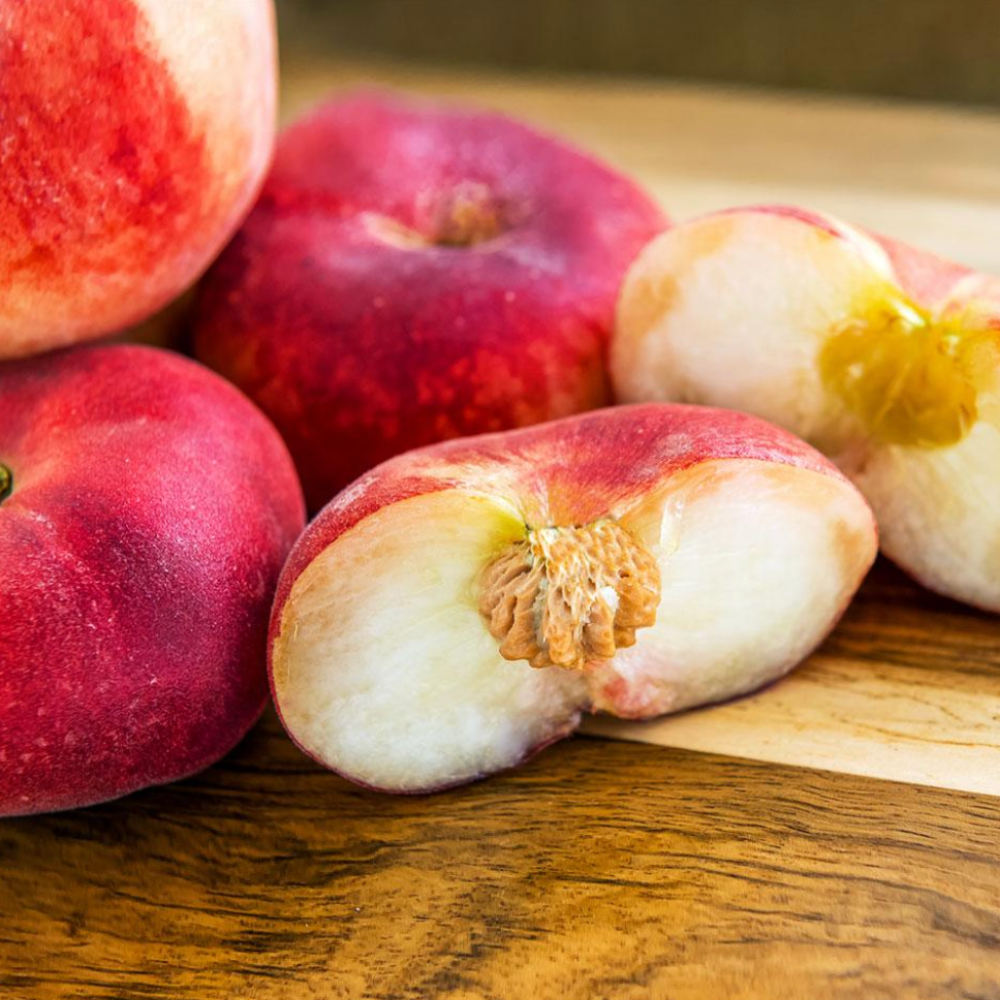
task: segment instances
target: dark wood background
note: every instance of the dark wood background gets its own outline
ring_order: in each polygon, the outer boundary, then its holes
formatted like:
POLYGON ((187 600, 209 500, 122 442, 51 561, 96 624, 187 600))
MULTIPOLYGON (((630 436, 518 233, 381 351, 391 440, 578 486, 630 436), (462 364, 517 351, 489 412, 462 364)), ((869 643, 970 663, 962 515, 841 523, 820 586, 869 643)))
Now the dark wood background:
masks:
POLYGON ((277 0, 285 51, 336 56, 384 57, 456 67, 608 74, 747 84, 829 92, 1000 104, 1000 2, 996 0, 277 0))

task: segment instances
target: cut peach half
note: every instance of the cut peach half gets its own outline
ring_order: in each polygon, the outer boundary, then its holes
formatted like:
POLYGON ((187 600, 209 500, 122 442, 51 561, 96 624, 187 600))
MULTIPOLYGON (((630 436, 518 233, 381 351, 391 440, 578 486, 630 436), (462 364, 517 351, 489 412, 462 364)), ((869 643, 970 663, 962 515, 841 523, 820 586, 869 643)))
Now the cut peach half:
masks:
POLYGON ((615 408, 526 429, 430 446, 386 462, 338 496, 306 530, 283 573, 272 617, 270 657, 272 688, 281 719, 295 741, 315 759, 359 783, 394 792, 422 792, 458 784, 510 767, 575 729, 582 713, 600 710, 637 719, 740 695, 785 674, 822 640, 841 614, 874 558, 877 545, 872 514, 858 491, 812 448, 777 428, 746 415, 695 407, 652 405, 615 408))
POLYGON ((620 296, 612 352, 612 374, 617 396, 624 401, 681 401, 736 408, 762 416, 802 436, 829 455, 868 497, 878 517, 884 552, 931 590, 1000 612, 1000 281, 887 240, 873 237, 829 217, 790 208, 768 207, 725 211, 680 225, 654 240, 632 264, 620 296))

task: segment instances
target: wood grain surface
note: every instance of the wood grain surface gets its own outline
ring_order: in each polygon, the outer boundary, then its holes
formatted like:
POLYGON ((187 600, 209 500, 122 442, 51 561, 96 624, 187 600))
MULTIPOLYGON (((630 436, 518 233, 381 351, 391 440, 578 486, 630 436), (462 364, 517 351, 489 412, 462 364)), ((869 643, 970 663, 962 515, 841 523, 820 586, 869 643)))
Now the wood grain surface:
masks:
MULTIPOLYGON (((1000 623, 924 593, 882 564, 837 632, 803 671, 758 697, 677 719, 675 740, 731 756, 582 737, 550 749, 523 769, 456 792, 421 798, 393 798, 362 791, 315 767, 293 748, 270 714, 231 757, 194 779, 93 809, 0 823, 0 1000, 425 1000, 549 1000, 915 998, 1000 999, 1000 797, 814 769, 880 757, 876 773, 996 793, 1000 736, 1000 623), (754 746, 744 720, 759 714, 754 746), (960 727, 970 738, 942 737, 960 727)), ((830 209, 983 267, 1000 270, 1000 118, 912 107, 895 108, 704 91, 415 74, 398 70, 297 65, 286 71, 286 118, 331 87, 373 79, 479 100, 559 130, 642 177, 678 217, 722 205, 777 198, 830 209)))
POLYGON ((351 1000, 639 998, 887 998, 1000 997, 1000 802, 991 798, 638 745, 581 739, 553 748, 521 770, 462 790, 423 798, 393 798, 362 791, 308 763, 268 719, 232 757, 195 779, 95 809, 0 824, 0 995, 6 999, 351 1000))

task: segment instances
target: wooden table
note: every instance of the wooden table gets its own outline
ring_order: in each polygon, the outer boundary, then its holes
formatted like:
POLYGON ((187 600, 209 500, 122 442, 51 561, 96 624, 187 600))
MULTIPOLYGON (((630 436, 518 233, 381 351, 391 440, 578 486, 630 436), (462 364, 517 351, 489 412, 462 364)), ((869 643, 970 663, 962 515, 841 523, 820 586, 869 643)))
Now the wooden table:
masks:
MULTIPOLYGON (((793 678, 748 701, 688 716, 664 738, 673 748, 582 737, 551 749, 523 769, 462 790, 423 798, 391 798, 362 791, 312 765, 291 746, 270 714, 233 755, 197 778, 90 810, 0 823, 0 998, 259 1000, 645 998, 1000 998, 1000 621, 931 597, 881 563, 835 635, 793 678), (825 699, 871 719, 843 717, 843 753, 825 699), (749 720, 780 739, 730 739, 749 720), (894 724, 879 727, 881 698, 894 724), (727 755, 682 749, 685 740, 727 755)), ((810 101, 683 89, 470 79, 382 71, 374 76, 506 107, 572 136, 644 178, 678 217, 724 204, 780 198, 826 208, 1000 272, 1000 118, 949 111, 810 101)), ((296 110, 322 90, 372 72, 299 66, 286 78, 286 109, 296 110)))

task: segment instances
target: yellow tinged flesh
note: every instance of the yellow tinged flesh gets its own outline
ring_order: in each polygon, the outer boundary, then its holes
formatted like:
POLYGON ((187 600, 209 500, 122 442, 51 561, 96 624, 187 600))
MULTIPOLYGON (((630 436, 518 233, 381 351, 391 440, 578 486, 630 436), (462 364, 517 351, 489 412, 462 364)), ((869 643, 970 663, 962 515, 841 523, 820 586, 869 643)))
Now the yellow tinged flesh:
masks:
POLYGON ((978 419, 980 394, 990 386, 1000 368, 1000 331, 969 327, 952 318, 936 318, 901 297, 889 297, 840 323, 819 351, 818 366, 824 385, 841 399, 873 438, 883 443, 928 448, 951 446, 964 438, 978 419))

